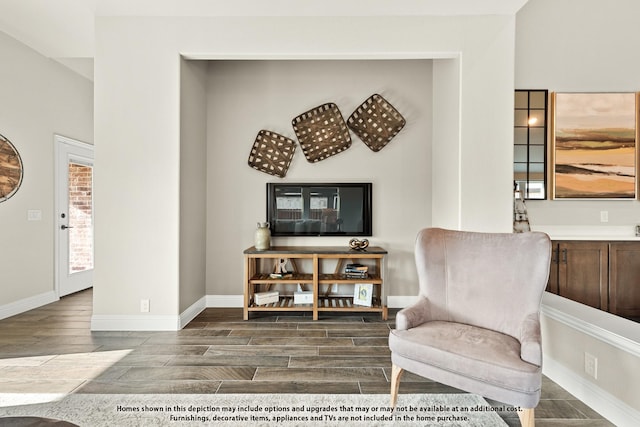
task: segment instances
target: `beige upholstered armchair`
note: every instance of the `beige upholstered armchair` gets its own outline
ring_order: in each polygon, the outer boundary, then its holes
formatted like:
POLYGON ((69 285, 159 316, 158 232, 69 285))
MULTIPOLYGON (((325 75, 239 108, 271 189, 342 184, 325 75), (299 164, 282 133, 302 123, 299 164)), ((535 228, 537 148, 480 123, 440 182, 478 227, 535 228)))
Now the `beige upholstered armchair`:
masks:
POLYGON ((400 379, 404 369, 423 377, 520 408, 519 413, 522 426, 534 426, 534 409, 540 400, 542 355, 539 313, 541 300, 549 275, 551 244, 547 234, 537 232, 513 234, 466 232, 432 228, 421 230, 417 237, 415 254, 419 284, 419 301, 397 313, 396 329, 392 330, 389 337, 392 361, 391 406, 395 407, 400 379))

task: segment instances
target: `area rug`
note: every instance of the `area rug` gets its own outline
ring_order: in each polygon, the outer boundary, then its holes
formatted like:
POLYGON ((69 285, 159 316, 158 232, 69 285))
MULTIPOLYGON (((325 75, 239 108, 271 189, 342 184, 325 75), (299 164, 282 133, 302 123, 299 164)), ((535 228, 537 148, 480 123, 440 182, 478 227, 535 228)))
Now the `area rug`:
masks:
POLYGON ((43 395, 33 396, 0 394, 0 426, 4 417, 41 417, 69 422, 82 427, 175 426, 300 426, 444 426, 485 427, 507 426, 495 410, 509 410, 509 408, 493 408, 481 397, 471 394, 400 394, 394 411, 389 406, 389 394, 368 395, 262 394, 193 394, 157 395, 71 394, 46 402, 43 395))

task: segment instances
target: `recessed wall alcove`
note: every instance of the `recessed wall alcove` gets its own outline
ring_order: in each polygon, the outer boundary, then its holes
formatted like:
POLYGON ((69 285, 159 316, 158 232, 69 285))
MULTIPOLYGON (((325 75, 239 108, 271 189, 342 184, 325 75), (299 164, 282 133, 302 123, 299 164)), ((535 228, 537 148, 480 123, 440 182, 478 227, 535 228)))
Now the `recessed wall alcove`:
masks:
MULTIPOLYGON (((449 149, 453 163, 457 161, 457 145, 434 148, 434 109, 439 105, 437 114, 441 132, 455 134, 459 128, 456 116, 443 127, 444 108, 447 104, 456 106, 459 72, 456 58, 443 59, 421 58, 397 59, 301 59, 183 60, 181 69, 183 137, 181 147, 185 161, 190 153, 200 153, 184 164, 189 171, 194 160, 206 173, 205 261, 206 295, 229 295, 229 300, 239 297, 238 274, 242 269, 241 256, 230 263, 228 251, 232 248, 239 254, 251 244, 256 222, 265 220, 265 183, 278 181, 303 182, 337 182, 364 181, 373 183, 373 241, 393 250, 394 265, 389 274, 396 295, 410 295, 416 292, 412 245, 418 229, 433 225, 433 199, 439 192, 432 183, 434 170, 433 152, 439 155, 449 149), (286 177, 282 179, 256 171, 247 165, 249 151, 258 131, 264 128, 297 140, 290 121, 297 115, 326 102, 335 102, 346 120, 356 107, 373 93, 380 93, 400 111, 408 124, 389 145, 379 152, 373 152, 352 133, 352 145, 348 150, 317 163, 308 163, 298 144, 286 177), (202 129, 198 136, 190 136, 194 128, 202 129), (437 102, 437 96, 446 97, 450 102, 437 102), (202 150, 206 151, 206 164, 202 165, 202 150)), ((347 245, 348 238, 309 237, 305 238, 273 238, 275 245, 347 245)), ((195 253, 191 253, 180 270, 192 274, 195 253)), ((449 182, 443 181, 440 194, 453 192, 451 184, 456 185, 453 176, 449 182)), ((444 216, 449 227, 458 227, 455 216, 444 216)), ((459 164, 446 164, 441 172, 458 170, 459 164)), ((183 200, 182 208, 185 212, 195 209, 183 200)), ((182 248, 187 251, 194 242, 184 241, 182 248)), ((193 220, 183 227, 193 227, 193 220)))
MULTIPOLYGON (((412 248, 417 226, 436 226, 480 230, 511 230, 511 190, 513 82, 515 20, 513 15, 478 16, 236 17, 163 18, 105 17, 96 19, 95 114, 96 164, 115 173, 96 178, 96 203, 104 207, 96 216, 96 253, 101 255, 101 266, 95 270, 93 329, 112 329, 122 316, 139 314, 139 299, 152 297, 152 312, 160 318, 134 316, 139 328, 173 328, 204 306, 241 305, 242 250, 251 245, 256 222, 264 219, 264 183, 273 179, 246 166, 249 150, 257 132, 263 127, 289 134, 291 118, 326 101, 337 102, 344 116, 374 92, 381 92, 406 116, 408 125, 385 149, 373 154, 355 138, 351 149, 325 161, 309 165, 298 151, 286 179, 329 180, 337 177, 374 182, 374 235, 375 243, 388 249, 389 305, 401 306, 416 294, 412 248), (322 69, 329 75, 333 64, 349 65, 352 72, 339 72, 340 88, 323 87, 320 71, 313 81, 303 73, 288 78, 285 67, 293 63, 298 70, 322 69), (408 93, 410 81, 401 73, 421 65, 428 71, 417 85, 429 88, 424 97, 418 88, 408 93), (390 68, 395 63, 407 65, 377 73, 380 79, 359 86, 363 69, 378 63, 390 68), (225 87, 224 78, 238 80, 248 74, 241 92, 225 87), (119 228, 99 228, 97 223, 118 217, 119 228), (393 211, 408 211, 414 218, 406 222, 393 211), (288 84, 298 83, 297 92, 287 93, 288 84), (254 62, 247 71, 241 62, 254 62), (263 90, 269 97, 254 98, 263 90)), ((303 238, 294 243, 309 244, 303 238)))
MULTIPOLYGON (((234 205, 247 206, 237 212, 208 209, 207 226, 209 231, 208 248, 216 246, 212 242, 218 236, 229 242, 236 236, 244 236, 243 243, 251 245, 256 222, 265 220, 265 182, 283 181, 247 167, 248 150, 259 129, 270 129, 296 140, 290 121, 299 114, 326 102, 335 102, 345 119, 371 94, 380 93, 402 112, 408 123, 399 135, 380 152, 374 153, 351 132, 352 146, 344 152, 317 163, 309 163, 298 146, 285 180, 300 182, 338 182, 361 181, 373 183, 373 241, 397 248, 396 261, 400 264, 410 264, 410 246, 416 230, 431 223, 431 173, 430 169, 432 140, 432 60, 318 60, 211 61, 208 65, 208 124, 207 145, 208 177, 207 198, 211 207, 217 200, 229 200, 234 205)), ((289 245, 320 244, 346 245, 349 238, 274 238, 275 243, 289 245)), ((237 286, 224 287, 225 283, 233 283, 230 277, 219 281, 219 273, 207 277, 207 294, 235 294, 237 286)), ((398 269, 393 274, 398 291, 405 295, 412 291, 413 270, 398 269)), ((207 271, 220 271, 216 256, 207 259, 207 271)))

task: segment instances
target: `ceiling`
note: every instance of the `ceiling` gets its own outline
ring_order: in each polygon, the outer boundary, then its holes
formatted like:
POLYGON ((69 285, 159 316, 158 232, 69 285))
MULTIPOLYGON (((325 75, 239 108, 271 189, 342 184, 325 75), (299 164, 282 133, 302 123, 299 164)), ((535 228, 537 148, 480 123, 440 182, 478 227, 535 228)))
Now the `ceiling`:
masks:
POLYGON ((93 81, 93 59, 95 52, 94 38, 96 17, 119 16, 283 16, 410 16, 495 15, 514 14, 529 0, 321 0, 102 0, 0 0, 0 30, 42 54, 61 63, 87 78, 93 81))

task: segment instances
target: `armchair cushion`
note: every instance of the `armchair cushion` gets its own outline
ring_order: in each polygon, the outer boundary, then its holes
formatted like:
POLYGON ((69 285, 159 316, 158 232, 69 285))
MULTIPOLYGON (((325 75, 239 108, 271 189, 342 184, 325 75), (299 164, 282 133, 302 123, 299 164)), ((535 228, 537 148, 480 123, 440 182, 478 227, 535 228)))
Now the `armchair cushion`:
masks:
POLYGON ((540 367, 522 360, 520 356, 521 346, 518 340, 508 335, 479 327, 460 323, 440 321, 432 321, 408 330, 392 330, 389 339, 389 346, 393 354, 412 361, 428 365, 466 377, 493 387, 505 388, 517 393, 532 394, 539 393, 541 386, 540 367))

